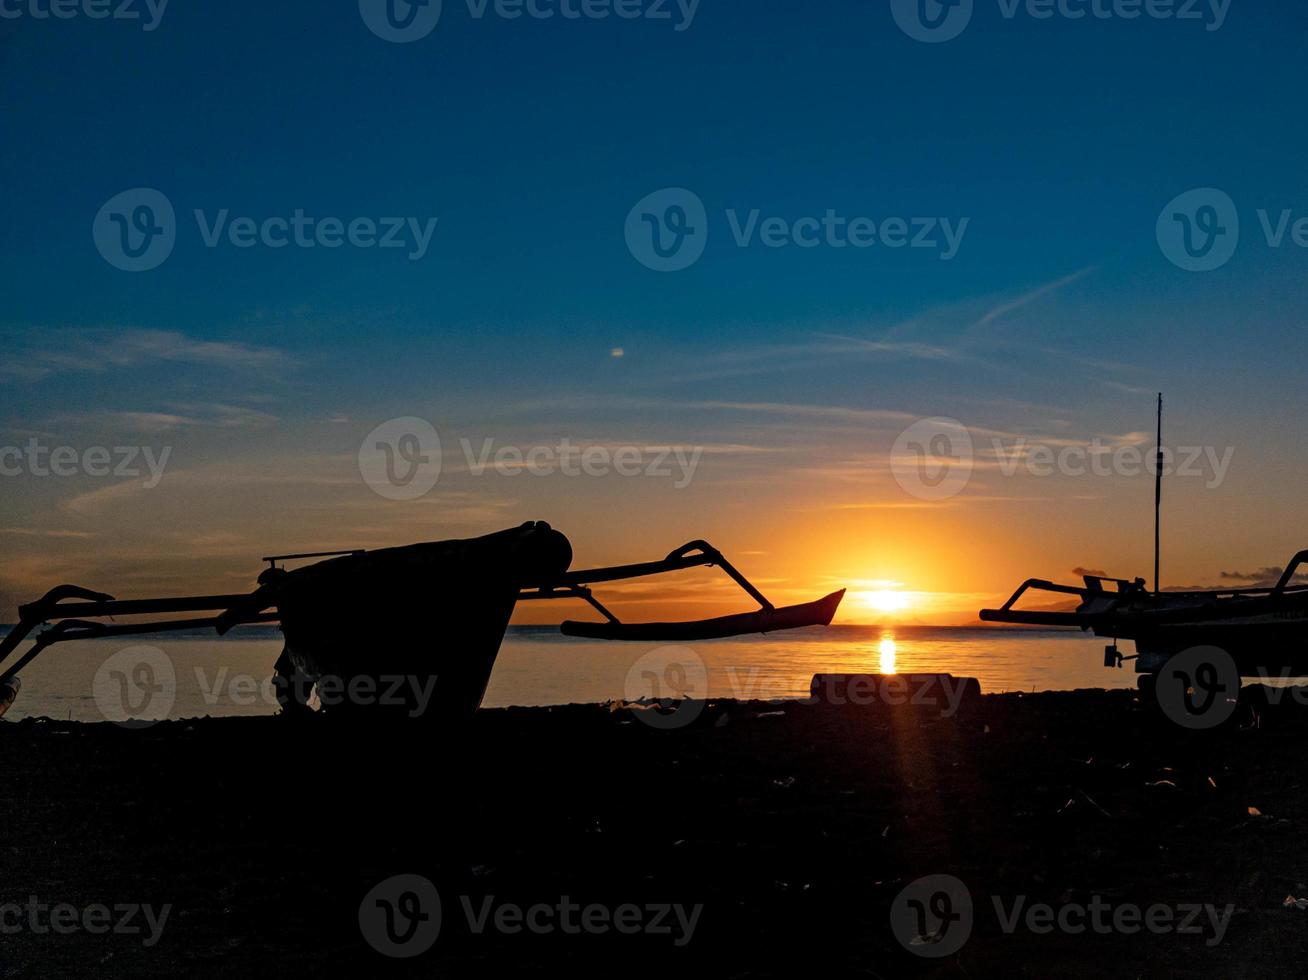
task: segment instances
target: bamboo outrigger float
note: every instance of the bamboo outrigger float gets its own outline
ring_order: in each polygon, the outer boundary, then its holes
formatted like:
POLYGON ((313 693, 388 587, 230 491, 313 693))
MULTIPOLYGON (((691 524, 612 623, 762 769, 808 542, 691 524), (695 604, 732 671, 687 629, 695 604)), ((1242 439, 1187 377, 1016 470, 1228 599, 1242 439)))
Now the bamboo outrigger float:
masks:
POLYGON ((624 641, 689 641, 829 624, 843 596, 843 589, 813 603, 776 608, 718 551, 705 541, 692 541, 654 562, 571 571, 572 549, 567 537, 542 521, 528 524, 477 538, 426 543, 386 549, 270 556, 253 593, 125 600, 72 585, 55 587, 38 601, 20 607, 20 622, 0 643, 0 667, 41 624, 53 624, 35 635, 35 644, 0 674, 0 691, 18 692, 18 673, 52 645, 69 641, 211 628, 221 635, 243 624, 280 623, 286 645, 275 666, 279 702, 289 712, 305 709, 310 686, 327 676, 346 684, 356 678, 406 677, 432 680, 434 689, 431 716, 443 720, 466 718, 479 708, 510 618, 518 601, 577 599, 587 602, 604 618, 602 622, 563 622, 561 630, 571 636, 624 641), (631 624, 622 622, 594 596, 589 586, 706 566, 718 566, 760 605, 756 611, 694 622, 631 624), (118 624, 116 617, 183 615, 179 618, 118 624), (317 561, 288 570, 285 562, 317 561))

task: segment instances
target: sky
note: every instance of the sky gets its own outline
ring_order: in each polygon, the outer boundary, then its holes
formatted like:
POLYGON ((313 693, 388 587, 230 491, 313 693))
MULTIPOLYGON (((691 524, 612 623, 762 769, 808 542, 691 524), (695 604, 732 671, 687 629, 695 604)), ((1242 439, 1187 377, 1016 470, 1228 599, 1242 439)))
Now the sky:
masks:
MULTIPOLYGON (((68 1, 56 18, 48 0, 0 0, 0 617, 65 580, 125 596, 246 590, 267 554, 436 541, 546 519, 571 537, 578 566, 647 560, 698 537, 713 541, 778 604, 851 588, 840 622, 968 623, 1030 575, 1074 581, 1077 568, 1130 577, 1151 574, 1154 398, 1166 392, 1164 586, 1253 583, 1302 547, 1306 391, 1301 382, 1308 289, 1308 162, 1301 79, 1308 10, 1296 3, 975 0, 944 8, 935 1, 606 0, 333 2, 68 1)), ((712 615, 749 607, 725 578, 711 571, 606 589, 624 617, 712 615)), ((533 605, 523 623, 584 612, 533 605)))

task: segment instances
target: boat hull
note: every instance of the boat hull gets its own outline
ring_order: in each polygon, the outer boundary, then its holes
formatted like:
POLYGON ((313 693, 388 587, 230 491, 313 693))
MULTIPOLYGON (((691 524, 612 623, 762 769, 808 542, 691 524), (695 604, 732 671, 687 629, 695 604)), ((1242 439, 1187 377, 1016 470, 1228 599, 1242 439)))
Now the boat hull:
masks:
POLYGON ((1268 617, 1171 625, 1143 631, 1133 637, 1138 655, 1137 670, 1141 672, 1157 672, 1170 657, 1196 647, 1217 647, 1232 657, 1243 677, 1308 677, 1308 618, 1268 617))
POLYGON ((369 711, 394 717, 457 720, 470 716, 480 705, 520 591, 525 583, 563 574, 571 560, 571 548, 565 536, 541 523, 473 539, 438 542, 350 555, 287 573, 278 586, 278 607, 286 642, 277 673, 292 693, 313 684, 323 707, 335 711, 369 711))
POLYGON ((981 621, 1013 625, 1080 628, 1101 637, 1134 642, 1137 651, 1136 670, 1141 673, 1158 673, 1171 657, 1197 647, 1217 647, 1232 657, 1242 677, 1308 677, 1308 587, 1294 582, 1294 573, 1308 558, 1308 552, 1302 552, 1293 559, 1276 586, 1228 590, 1149 593, 1140 579, 1132 581, 1086 576, 1084 587, 1062 585, 1039 579, 1028 579, 1001 608, 981 610, 981 621), (1079 598, 1076 608, 1019 609, 1016 604, 1031 592, 1079 598), (1104 583, 1115 583, 1116 591, 1107 590, 1104 583))

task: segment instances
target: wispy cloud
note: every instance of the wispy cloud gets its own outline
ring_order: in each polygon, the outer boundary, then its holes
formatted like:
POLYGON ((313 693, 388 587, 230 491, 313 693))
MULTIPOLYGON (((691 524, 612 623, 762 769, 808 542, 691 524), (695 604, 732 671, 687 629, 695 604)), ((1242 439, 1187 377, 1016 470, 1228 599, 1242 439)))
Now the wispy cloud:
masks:
MULTIPOLYGON (((321 466, 316 472, 306 468, 304 472, 293 474, 235 472, 225 466, 211 466, 189 470, 169 470, 164 477, 167 487, 178 493, 193 493, 211 503, 214 498, 260 488, 286 487, 301 491, 313 487, 356 487, 361 484, 357 475, 323 472, 321 466)), ((111 506, 131 501, 148 502, 160 500, 155 488, 145 487, 139 479, 106 485, 74 496, 60 504, 64 511, 82 517, 95 517, 111 506)))
POLYGON ((843 511, 919 509, 959 506, 980 503, 1035 502, 1057 499, 1047 496, 966 494, 940 501, 891 500, 846 503, 832 505, 826 509, 843 511))
POLYGON ((822 347, 814 345, 812 350, 835 354, 864 353, 878 354, 916 359, 954 362, 974 359, 970 355, 958 349, 919 342, 862 338, 838 334, 821 333, 817 335, 826 338, 835 343, 822 347))
POLYGON ((819 369, 837 361, 847 361, 853 358, 870 358, 878 360, 917 360, 939 362, 958 362, 979 360, 975 356, 951 347, 911 340, 898 340, 885 337, 860 337, 844 334, 820 331, 810 335, 814 339, 793 343, 750 346, 701 355, 696 359, 703 369, 688 372, 681 363, 674 372, 653 377, 644 387, 662 387, 801 370, 819 369))
MULTIPOLYGON (((1248 572, 1234 571, 1222 571, 1220 577, 1224 580, 1248 583, 1252 587, 1269 587, 1278 583, 1284 572, 1284 567, 1268 565, 1248 572)), ((1297 583, 1308 581, 1308 574, 1302 573, 1296 573, 1292 579, 1297 583)))
POLYGON ((1155 392, 1151 389, 1135 385, 1132 385, 1110 380, 1103 380, 1103 384, 1113 389, 1127 394, 1136 395, 1151 395, 1155 392))
POLYGON ((1032 289, 1013 299, 1003 302, 989 310, 971 325, 974 329, 984 327, 1005 316, 1086 277, 1096 270, 1096 266, 1090 266, 1032 289))
POLYGON ((903 411, 875 409, 863 409, 832 405, 779 403, 766 402, 704 401, 682 403, 682 407, 699 410, 714 410, 777 415, 793 417, 829 419, 867 424, 872 423, 911 423, 919 417, 903 411))
POLYGON ((746 376, 821 368, 835 361, 845 362, 852 358, 870 358, 878 360, 907 360, 943 363, 993 363, 969 335, 1094 273, 1098 266, 1089 266, 986 308, 982 298, 930 308, 909 319, 877 330, 875 335, 861 336, 847 332, 816 330, 807 336, 812 338, 793 343, 753 345, 697 356, 698 371, 687 372, 682 363, 673 374, 653 376, 645 386, 679 385, 746 376), (947 332, 944 340, 922 339, 922 332, 929 329, 932 333, 947 332))
POLYGON ((242 370, 265 369, 289 362, 286 355, 275 349, 234 342, 196 339, 180 332, 136 329, 113 330, 98 328, 30 331, 5 331, 4 338, 9 354, 0 365, 0 379, 33 382, 60 373, 95 372, 164 363, 185 363, 242 370))
POLYGON ((53 529, 45 530, 7 527, 9 528, 0 528, 0 535, 11 535, 15 536, 66 539, 84 539, 96 537, 95 533, 82 531, 53 529))
POLYGON ((96 413, 61 414, 51 419, 51 424, 101 425, 123 430, 153 433, 173 431, 186 428, 214 427, 219 428, 265 428, 278 422, 275 416, 248 408, 217 403, 168 404, 169 412, 115 411, 96 413))

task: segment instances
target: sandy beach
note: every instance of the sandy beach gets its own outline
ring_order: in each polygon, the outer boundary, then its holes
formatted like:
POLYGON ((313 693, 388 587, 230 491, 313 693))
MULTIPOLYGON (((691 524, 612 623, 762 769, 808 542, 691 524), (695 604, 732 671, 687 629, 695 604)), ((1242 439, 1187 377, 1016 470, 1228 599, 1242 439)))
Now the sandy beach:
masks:
POLYGON ((678 972, 698 976, 1276 976, 1289 974, 1308 949, 1308 912, 1283 904, 1308 893, 1302 749, 1308 710, 1285 699, 1211 733, 1187 732, 1140 706, 1130 691, 984 696, 953 719, 929 709, 711 701, 689 726, 665 728, 598 706, 483 711, 463 735, 418 737, 399 731, 365 733, 317 719, 237 718, 166 722, 144 730, 28 720, 1 725, 9 808, 0 836, 6 916, 0 965, 4 977, 376 974, 475 976, 678 972), (439 934, 426 952, 407 960, 379 954, 360 929, 360 906, 379 884, 396 875, 419 875, 439 893, 439 934), (936 874, 963 882, 973 908, 960 949, 934 958, 895 937, 907 886, 936 874), (97 906, 140 906, 136 919, 101 936, 87 927, 85 909, 97 906), (56 905, 71 906, 64 929, 39 931, 56 905), (530 929, 511 913, 539 906, 530 929), (1155 926, 1131 929, 1133 908, 1155 926), (1051 908, 1052 930, 1032 909, 1051 908))

